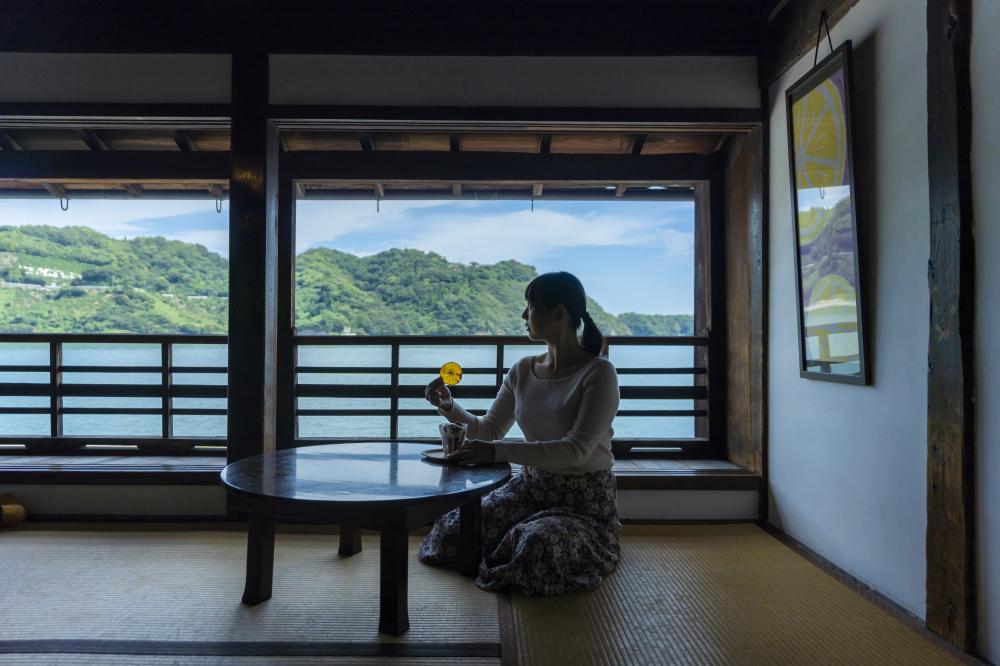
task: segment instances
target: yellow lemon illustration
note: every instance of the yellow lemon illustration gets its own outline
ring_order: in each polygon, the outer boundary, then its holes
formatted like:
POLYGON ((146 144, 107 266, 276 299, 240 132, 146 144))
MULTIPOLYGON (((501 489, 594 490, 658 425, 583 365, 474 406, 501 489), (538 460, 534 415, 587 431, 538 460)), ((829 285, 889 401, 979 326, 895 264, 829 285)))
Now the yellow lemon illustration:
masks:
POLYGON ((439 373, 446 385, 457 385, 461 380, 463 372, 461 366, 455 362, 446 362, 440 369, 439 373))
POLYGON ((833 187, 846 184, 844 171, 847 154, 844 100, 841 90, 832 79, 828 79, 793 104, 792 111, 796 180, 796 189, 803 189, 833 187))

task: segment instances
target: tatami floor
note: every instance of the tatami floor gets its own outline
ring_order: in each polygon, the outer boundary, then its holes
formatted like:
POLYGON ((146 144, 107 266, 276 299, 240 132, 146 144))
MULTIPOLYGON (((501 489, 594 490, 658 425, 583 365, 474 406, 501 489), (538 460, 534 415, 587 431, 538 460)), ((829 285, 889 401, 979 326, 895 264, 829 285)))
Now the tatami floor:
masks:
POLYGON ((25 524, 0 532, 2 620, 0 624, 0 664, 364 664, 476 666, 574 664, 941 664, 960 662, 940 644, 870 602, 753 524, 626 526, 620 568, 596 591, 540 599, 482 592, 460 575, 423 566, 414 557, 419 537, 411 539, 410 632, 401 638, 378 635, 378 541, 366 534, 361 555, 338 558, 336 536, 323 529, 282 531, 277 538, 273 599, 251 608, 241 604, 246 537, 231 525, 174 526, 25 524))

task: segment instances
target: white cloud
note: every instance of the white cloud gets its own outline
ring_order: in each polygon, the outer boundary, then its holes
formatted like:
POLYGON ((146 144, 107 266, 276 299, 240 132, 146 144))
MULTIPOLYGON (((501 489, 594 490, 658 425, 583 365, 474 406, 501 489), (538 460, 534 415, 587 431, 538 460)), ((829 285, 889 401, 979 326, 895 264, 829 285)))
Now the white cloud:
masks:
POLYGON ((312 247, 323 244, 332 244, 337 238, 358 231, 372 232, 394 226, 404 227, 415 222, 410 212, 417 209, 447 206, 448 201, 403 201, 393 200, 380 202, 378 212, 373 201, 299 201, 296 208, 296 253, 300 253, 312 247))
MULTIPOLYGON (((693 251, 693 234, 664 226, 681 222, 681 218, 670 215, 628 214, 611 215, 594 213, 578 214, 537 208, 498 213, 485 212, 482 205, 457 206, 450 202, 412 202, 386 201, 381 213, 376 213, 372 202, 302 202, 297 209, 297 252, 318 244, 335 245, 335 238, 356 232, 383 234, 393 231, 389 245, 435 252, 453 262, 489 264, 515 257, 521 261, 530 262, 554 250, 577 246, 611 246, 648 245, 661 246, 665 256, 690 256, 693 251), (442 207, 440 216, 423 214, 418 218, 413 215, 415 208, 442 207)), ((362 257, 384 248, 367 248, 361 252, 340 248, 362 257)))
POLYGON ((195 213, 214 212, 215 201, 155 200, 112 200, 82 199, 69 201, 69 210, 61 211, 58 199, 0 199, 0 225, 47 225, 59 227, 72 226, 85 226, 114 237, 141 235, 148 232, 140 222, 145 219, 162 218, 195 213))

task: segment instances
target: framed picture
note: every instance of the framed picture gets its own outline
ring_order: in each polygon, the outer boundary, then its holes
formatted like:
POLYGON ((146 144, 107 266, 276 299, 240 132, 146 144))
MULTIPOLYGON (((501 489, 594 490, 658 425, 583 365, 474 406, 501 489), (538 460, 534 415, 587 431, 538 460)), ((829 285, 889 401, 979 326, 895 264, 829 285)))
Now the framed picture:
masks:
POLYGON ((795 255, 801 377, 857 384, 871 384, 864 324, 864 292, 862 280, 855 187, 854 148, 852 133, 852 50, 848 40, 789 88, 786 93, 792 209, 795 226, 795 255))

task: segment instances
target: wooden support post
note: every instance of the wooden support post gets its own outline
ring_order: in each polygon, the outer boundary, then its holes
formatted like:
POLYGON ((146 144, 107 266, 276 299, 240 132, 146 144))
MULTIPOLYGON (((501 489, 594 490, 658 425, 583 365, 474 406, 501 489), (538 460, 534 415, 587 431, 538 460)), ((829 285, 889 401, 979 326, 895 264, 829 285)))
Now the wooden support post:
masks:
POLYGON ((264 51, 235 51, 232 60, 232 110, 230 194, 230 287, 228 346, 229 367, 228 384, 228 461, 232 462, 251 455, 275 450, 276 357, 277 191, 277 131, 269 128, 267 117, 268 99, 268 56, 264 51))
POLYGON ((277 358, 276 371, 277 376, 276 447, 280 449, 293 447, 297 436, 296 398, 295 393, 297 354, 294 344, 295 255, 294 250, 295 236, 296 190, 299 184, 290 178, 279 175, 278 196, 277 246, 276 311, 277 358))
POLYGON ((928 357, 927 577, 926 627, 967 652, 976 649, 977 629, 974 460, 975 441, 974 322, 975 284, 971 168, 971 102, 970 51, 972 24, 972 0, 927 0, 927 39, 928 159, 930 210, 930 255, 928 277, 930 292, 930 328, 928 357))

